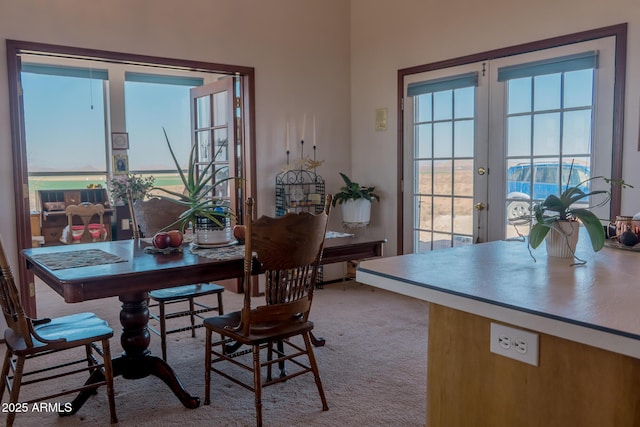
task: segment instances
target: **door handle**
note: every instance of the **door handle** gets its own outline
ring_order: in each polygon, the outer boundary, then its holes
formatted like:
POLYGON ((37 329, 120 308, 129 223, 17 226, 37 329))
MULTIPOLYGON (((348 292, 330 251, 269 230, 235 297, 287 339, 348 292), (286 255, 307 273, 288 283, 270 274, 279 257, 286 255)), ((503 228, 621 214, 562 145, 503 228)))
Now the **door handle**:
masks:
POLYGON ((474 207, 476 210, 481 211, 485 209, 485 204, 481 202, 479 202, 475 204, 474 207))

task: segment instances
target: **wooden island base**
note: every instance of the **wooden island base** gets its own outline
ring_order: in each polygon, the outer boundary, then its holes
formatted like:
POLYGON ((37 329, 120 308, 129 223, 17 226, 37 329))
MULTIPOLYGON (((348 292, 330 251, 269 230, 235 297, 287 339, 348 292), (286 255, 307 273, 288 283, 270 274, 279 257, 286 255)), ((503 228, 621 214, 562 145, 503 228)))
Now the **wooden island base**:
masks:
POLYGON ((504 357, 490 352, 490 319, 431 303, 429 317, 427 407, 427 426, 524 427, 568 427, 640 426, 640 360, 627 356, 534 331, 539 334, 539 363, 537 367, 504 357))

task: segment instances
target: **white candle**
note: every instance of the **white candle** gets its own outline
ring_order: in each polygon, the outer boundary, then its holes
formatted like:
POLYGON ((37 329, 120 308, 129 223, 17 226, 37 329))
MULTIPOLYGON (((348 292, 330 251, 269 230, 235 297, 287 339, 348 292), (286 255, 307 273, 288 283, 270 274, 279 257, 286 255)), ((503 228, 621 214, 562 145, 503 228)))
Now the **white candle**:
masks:
POLYGON ((285 135, 286 145, 286 149, 288 152, 290 148, 289 129, 289 122, 287 118, 286 125, 286 131, 285 135))
POLYGON ((316 145, 316 119, 314 114, 313 119, 313 146, 315 149, 316 145))
POLYGON ((303 114, 302 131, 302 135, 301 139, 303 142, 305 138, 305 134, 306 118, 306 113, 303 114))

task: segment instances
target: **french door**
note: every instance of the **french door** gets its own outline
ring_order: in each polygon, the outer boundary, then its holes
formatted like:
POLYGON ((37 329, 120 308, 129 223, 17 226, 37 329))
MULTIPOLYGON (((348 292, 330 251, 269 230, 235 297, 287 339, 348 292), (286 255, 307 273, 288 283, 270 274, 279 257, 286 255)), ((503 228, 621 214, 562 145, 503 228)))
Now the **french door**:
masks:
MULTIPOLYGON (((511 237, 517 234, 509 219, 527 212, 531 204, 551 193, 558 194, 566 183, 574 184, 592 176, 612 176, 612 138, 615 37, 607 37, 595 40, 482 62, 410 75, 404 78, 404 112, 403 231, 404 253, 419 252, 511 237)), ((595 213, 602 218, 608 217, 609 206, 603 206, 595 213)), ((518 233, 527 234, 529 229, 518 229, 518 233)))
MULTIPOLYGON (((241 176, 241 151, 240 147, 241 139, 239 131, 241 117, 236 107, 237 103, 236 89, 240 82, 233 77, 226 77, 218 81, 191 89, 192 125, 192 143, 197 145, 196 151, 199 165, 203 168, 213 160, 213 167, 210 171, 214 176, 214 183, 227 178, 241 176)), ((211 197, 226 201, 236 214, 241 214, 241 187, 237 185, 236 180, 228 180, 225 185, 217 185, 212 190, 216 192, 211 197)))

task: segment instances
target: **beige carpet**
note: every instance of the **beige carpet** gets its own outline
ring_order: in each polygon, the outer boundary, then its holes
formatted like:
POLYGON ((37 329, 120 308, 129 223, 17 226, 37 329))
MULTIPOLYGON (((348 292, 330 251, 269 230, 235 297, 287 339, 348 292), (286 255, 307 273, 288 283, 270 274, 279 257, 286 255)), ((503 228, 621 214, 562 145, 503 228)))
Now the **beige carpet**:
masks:
MULTIPOLYGON (((263 414, 265 426, 424 426, 426 415, 426 335, 428 308, 426 303, 352 282, 341 282, 328 285, 316 292, 312 312, 316 335, 326 338, 327 345, 315 349, 330 410, 323 413, 312 375, 305 375, 263 390, 263 414)), ((214 375, 212 385, 212 404, 192 410, 185 409, 164 384, 155 377, 132 381, 118 377, 115 381, 118 426, 255 426, 253 393, 214 375)), ((187 334, 169 335, 168 360, 189 392, 204 400, 204 333, 199 329, 195 340, 187 334)), ((103 389, 92 397, 76 415, 60 419, 55 413, 36 413, 18 414, 15 426, 108 426, 108 407, 103 389)), ((54 316, 83 311, 93 311, 109 321, 113 328, 119 332, 119 303, 116 298, 77 304, 65 304, 59 296, 45 286, 37 285, 39 316, 54 316)), ((241 296, 225 291, 224 300, 226 312, 240 308, 241 296)), ((152 334, 151 351, 160 355, 159 338, 152 334)), ((119 338, 114 338, 111 344, 114 355, 121 352, 119 338)), ((29 393, 26 388, 21 400, 26 399, 29 393)), ((5 415, 0 413, 3 425, 5 415)))

